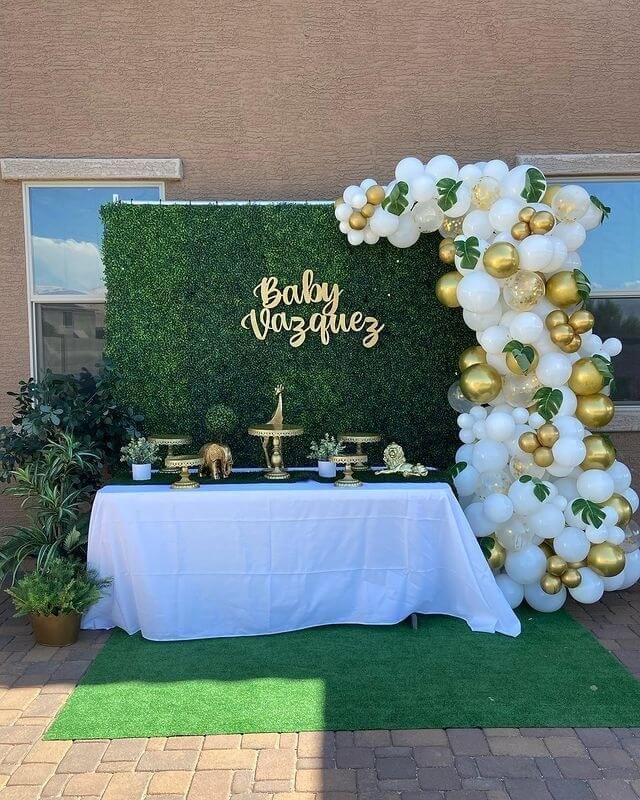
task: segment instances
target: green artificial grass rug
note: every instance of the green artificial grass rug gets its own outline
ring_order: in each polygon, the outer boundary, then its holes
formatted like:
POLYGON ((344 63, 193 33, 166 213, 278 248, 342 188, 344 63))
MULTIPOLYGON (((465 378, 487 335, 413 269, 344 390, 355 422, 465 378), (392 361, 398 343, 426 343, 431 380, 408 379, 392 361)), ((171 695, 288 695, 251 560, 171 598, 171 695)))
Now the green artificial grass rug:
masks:
POLYGON ((334 626, 269 636, 158 643, 115 631, 48 731, 46 739, 81 739, 281 731, 472 727, 624 727, 640 725, 640 683, 579 624, 563 611, 548 615, 521 610, 522 634, 517 638, 471 632, 463 621, 445 617, 421 617, 417 633, 406 624, 388 627, 334 626))

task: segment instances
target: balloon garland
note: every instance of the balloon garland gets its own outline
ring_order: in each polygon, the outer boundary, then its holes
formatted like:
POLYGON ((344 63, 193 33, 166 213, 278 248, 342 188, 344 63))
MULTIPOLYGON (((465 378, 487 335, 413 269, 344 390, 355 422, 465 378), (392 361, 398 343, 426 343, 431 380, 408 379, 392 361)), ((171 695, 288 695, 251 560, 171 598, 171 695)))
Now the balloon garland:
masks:
POLYGON ((591 432, 609 423, 614 415, 612 358, 621 352, 621 342, 613 337, 604 341, 593 332, 594 315, 583 307, 591 291, 578 251, 588 232, 604 222, 611 210, 579 185, 548 185, 543 172, 529 164, 510 169, 501 159, 459 166, 451 156, 439 154, 426 163, 411 156, 397 163, 394 180, 384 187, 372 179, 347 187, 335 205, 335 217, 351 245, 374 244, 384 237, 397 248, 411 247, 422 233, 440 232, 439 259, 451 268, 435 284, 436 297, 448 308, 462 307, 464 319, 479 341, 459 357, 460 378, 449 388, 448 401, 457 412, 461 443, 452 474, 468 520, 496 575, 496 581, 513 608, 525 600, 535 609, 549 612, 561 608, 569 592, 580 603, 595 603, 605 591, 624 589, 640 579, 639 527, 630 518, 639 505, 629 469, 617 459, 615 449, 607 434, 591 432))

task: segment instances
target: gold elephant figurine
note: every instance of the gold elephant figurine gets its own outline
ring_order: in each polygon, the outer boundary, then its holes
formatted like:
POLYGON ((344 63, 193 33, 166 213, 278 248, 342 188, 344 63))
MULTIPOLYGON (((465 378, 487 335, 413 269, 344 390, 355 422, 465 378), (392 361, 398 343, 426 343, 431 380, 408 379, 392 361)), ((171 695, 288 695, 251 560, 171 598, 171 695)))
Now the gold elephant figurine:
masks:
POLYGON ((227 445, 215 443, 208 443, 201 448, 199 455, 202 460, 200 471, 200 475, 204 477, 208 473, 213 479, 226 478, 231 474, 233 462, 231 450, 227 445))

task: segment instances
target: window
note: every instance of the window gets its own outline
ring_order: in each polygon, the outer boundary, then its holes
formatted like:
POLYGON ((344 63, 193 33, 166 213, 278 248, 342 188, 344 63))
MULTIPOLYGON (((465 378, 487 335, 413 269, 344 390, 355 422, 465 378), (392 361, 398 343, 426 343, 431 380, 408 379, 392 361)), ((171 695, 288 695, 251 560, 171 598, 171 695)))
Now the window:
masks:
POLYGON ((100 207, 107 202, 138 200, 156 201, 163 198, 163 184, 133 183, 126 184, 94 182, 80 185, 73 183, 57 184, 41 183, 24 185, 24 194, 29 296, 32 337, 32 373, 40 375, 49 368, 54 372, 79 373, 84 367, 92 371, 102 355, 104 336, 104 306, 105 294, 101 253, 102 225, 99 214, 100 207))

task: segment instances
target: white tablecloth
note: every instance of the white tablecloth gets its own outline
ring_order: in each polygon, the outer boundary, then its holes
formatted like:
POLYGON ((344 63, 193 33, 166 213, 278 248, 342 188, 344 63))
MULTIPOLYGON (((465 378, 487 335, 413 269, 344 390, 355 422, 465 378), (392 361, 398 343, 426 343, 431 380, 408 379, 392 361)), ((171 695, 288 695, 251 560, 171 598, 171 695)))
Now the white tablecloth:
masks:
POLYGON ((91 516, 88 561, 103 576, 113 577, 112 589, 84 616, 83 627, 95 630, 117 626, 155 641, 265 634, 336 623, 395 624, 413 613, 450 615, 464 619, 473 630, 518 635, 520 623, 504 598, 452 491, 446 484, 369 484, 357 489, 339 489, 327 484, 302 482, 287 484, 224 484, 180 492, 161 485, 107 486, 97 493, 91 516))

